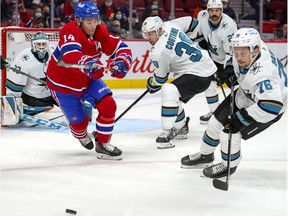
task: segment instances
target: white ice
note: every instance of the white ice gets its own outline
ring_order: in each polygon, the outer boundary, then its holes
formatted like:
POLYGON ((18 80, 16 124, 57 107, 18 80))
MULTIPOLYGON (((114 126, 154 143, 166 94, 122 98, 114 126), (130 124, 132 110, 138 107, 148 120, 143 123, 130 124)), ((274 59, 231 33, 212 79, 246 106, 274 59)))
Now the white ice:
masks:
MULTIPOLYGON (((156 148, 155 140, 161 131, 160 109, 161 105, 160 93, 152 95, 148 94, 116 123, 112 143, 123 150, 123 161, 108 161, 96 159, 94 150, 90 151, 84 149, 76 139, 68 131, 60 132, 55 130, 17 129, 2 128, 0 133, 1 167, 1 216, 68 216, 64 209, 72 209, 77 211, 77 216, 188 216, 221 216, 225 215, 242 216, 260 215, 265 216, 287 216, 287 115, 285 114, 280 121, 250 140, 242 142, 242 154, 243 158, 235 174, 231 176, 228 191, 222 191, 214 188, 211 179, 201 178, 202 169, 180 169, 180 160, 183 156, 199 151, 202 136, 206 126, 199 125, 199 116, 209 111, 203 94, 196 96, 185 105, 186 114, 191 117, 189 139, 175 142, 176 148, 160 150, 156 148)), ((121 114, 135 99, 143 93, 144 89, 113 90, 118 106, 117 116, 121 114)), ((216 149, 216 162, 220 161, 220 150, 216 149)))

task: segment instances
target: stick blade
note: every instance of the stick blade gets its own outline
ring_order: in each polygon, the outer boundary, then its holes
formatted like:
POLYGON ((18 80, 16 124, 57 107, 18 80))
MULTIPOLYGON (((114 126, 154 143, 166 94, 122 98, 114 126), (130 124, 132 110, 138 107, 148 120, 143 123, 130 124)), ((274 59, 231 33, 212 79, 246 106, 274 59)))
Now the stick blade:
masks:
POLYGON ((213 179, 213 186, 218 189, 225 191, 228 191, 228 182, 224 182, 218 179, 213 179))

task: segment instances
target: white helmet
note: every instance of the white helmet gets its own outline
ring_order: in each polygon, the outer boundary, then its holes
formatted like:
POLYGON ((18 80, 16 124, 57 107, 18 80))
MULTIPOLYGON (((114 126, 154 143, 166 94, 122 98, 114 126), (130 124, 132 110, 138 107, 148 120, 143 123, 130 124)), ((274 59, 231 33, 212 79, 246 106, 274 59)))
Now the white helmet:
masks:
POLYGON ((261 41, 260 35, 256 29, 252 28, 243 28, 238 30, 237 30, 232 38, 232 48, 237 47, 249 47, 251 53, 256 47, 260 47, 261 41))
POLYGON ((154 17, 149 17, 145 19, 142 25, 142 29, 143 37, 146 38, 146 33, 154 31, 156 31, 157 37, 159 38, 158 32, 159 34, 159 29, 162 28, 163 30, 163 26, 164 24, 162 20, 159 16, 152 16, 154 17))
POLYGON ((222 11, 223 9, 223 7, 222 0, 209 0, 207 4, 207 9, 211 9, 220 8, 222 11))
POLYGON ((42 59, 43 59, 48 51, 48 36, 42 32, 37 32, 33 37, 31 40, 32 52, 33 52, 38 55, 39 58, 42 59))

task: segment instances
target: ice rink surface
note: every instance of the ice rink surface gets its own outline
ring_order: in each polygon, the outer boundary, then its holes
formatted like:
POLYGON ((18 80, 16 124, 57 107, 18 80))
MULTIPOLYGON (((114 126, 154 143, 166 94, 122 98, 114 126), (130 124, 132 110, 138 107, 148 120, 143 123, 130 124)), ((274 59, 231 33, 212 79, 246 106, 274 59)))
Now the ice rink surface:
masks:
MULTIPOLYGON (((228 191, 221 191, 213 187, 211 179, 201 177, 202 169, 180 169, 180 160, 185 155, 198 152, 200 147, 201 138, 206 127, 199 124, 199 116, 208 113, 208 107, 203 94, 196 96, 185 105, 186 114, 191 118, 189 125, 190 129, 188 140, 175 141, 176 148, 160 150, 156 148, 155 140, 161 131, 161 121, 160 117, 161 101, 160 92, 153 95, 148 94, 124 116, 115 124, 115 132, 110 142, 123 150, 123 160, 119 161, 100 160, 96 158, 94 150, 85 150, 69 131, 63 131, 36 129, 12 129, 2 128, 0 134, 1 178, 1 216, 68 216, 64 209, 72 209, 77 211, 77 216, 193 216, 221 216, 225 215, 242 216, 287 216, 287 114, 278 122, 259 135, 247 141, 242 141, 242 160, 235 174, 231 176, 228 191)), ((145 91, 145 89, 113 90, 116 101, 118 105, 117 117, 145 91)), ((215 153, 216 162, 220 161, 220 152, 219 146, 215 153)), ((88 130, 93 131, 95 125, 91 123, 88 130)), ((219 89, 221 100, 223 97, 219 89)))

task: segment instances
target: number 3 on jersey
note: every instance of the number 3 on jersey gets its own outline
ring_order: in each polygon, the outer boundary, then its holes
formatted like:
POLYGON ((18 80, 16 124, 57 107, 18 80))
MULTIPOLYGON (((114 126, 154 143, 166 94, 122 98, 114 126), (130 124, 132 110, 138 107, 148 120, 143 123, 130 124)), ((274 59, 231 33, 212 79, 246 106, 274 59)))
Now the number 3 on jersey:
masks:
POLYGON ((183 54, 185 50, 185 54, 189 55, 190 57, 189 59, 193 62, 197 62, 201 60, 202 56, 202 55, 201 51, 194 47, 189 46, 194 42, 183 33, 182 32, 179 34, 179 38, 183 41, 177 43, 175 49, 176 54, 177 54, 180 58, 183 54))

